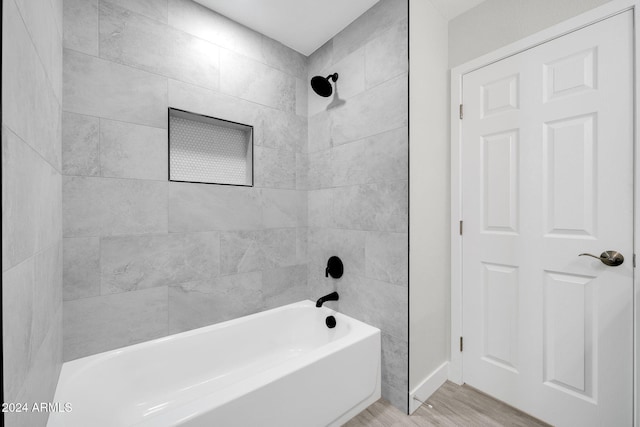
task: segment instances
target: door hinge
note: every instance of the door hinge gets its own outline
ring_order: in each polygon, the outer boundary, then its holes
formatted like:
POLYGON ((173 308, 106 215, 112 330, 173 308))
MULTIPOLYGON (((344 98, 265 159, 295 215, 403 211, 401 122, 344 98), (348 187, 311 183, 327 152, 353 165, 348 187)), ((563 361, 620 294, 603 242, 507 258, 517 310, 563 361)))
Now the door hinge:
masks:
POLYGON ((463 117, 463 104, 460 104, 459 107, 459 117, 462 121, 463 117))
POLYGON ((636 255, 634 252, 633 257, 633 266, 635 269, 636 265, 636 255))
POLYGON ((459 234, 462 235, 463 235, 463 222, 461 219, 459 222, 459 234))
POLYGON ((460 352, 463 352, 463 337, 460 337, 460 352))

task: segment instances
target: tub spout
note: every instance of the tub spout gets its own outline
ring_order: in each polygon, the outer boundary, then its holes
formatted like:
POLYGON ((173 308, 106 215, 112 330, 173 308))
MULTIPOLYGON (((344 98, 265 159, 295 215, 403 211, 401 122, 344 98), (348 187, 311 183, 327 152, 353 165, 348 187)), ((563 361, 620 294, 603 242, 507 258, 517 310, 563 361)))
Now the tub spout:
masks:
POLYGON ((325 302, 330 301, 336 301, 340 298, 337 292, 333 292, 329 294, 322 297, 318 299, 316 303, 316 307, 321 307, 325 302))

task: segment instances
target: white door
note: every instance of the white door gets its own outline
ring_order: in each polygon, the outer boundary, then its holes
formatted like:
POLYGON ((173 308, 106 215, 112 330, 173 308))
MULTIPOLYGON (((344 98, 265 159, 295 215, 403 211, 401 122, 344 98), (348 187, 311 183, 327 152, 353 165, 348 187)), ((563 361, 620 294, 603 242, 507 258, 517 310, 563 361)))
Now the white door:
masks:
POLYGON ((463 262, 463 381, 538 418, 558 426, 632 426, 633 231, 633 92, 632 13, 624 12, 463 76, 462 162, 463 262), (618 250, 624 257, 624 264, 612 267, 580 253, 600 254, 606 250, 618 250))

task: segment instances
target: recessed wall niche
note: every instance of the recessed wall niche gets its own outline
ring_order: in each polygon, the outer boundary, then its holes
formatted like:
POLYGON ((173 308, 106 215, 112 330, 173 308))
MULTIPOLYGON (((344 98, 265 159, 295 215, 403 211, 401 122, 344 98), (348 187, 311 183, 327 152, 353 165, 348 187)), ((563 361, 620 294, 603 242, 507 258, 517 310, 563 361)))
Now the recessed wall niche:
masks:
POLYGON ((253 126, 211 117, 169 107, 169 181, 245 186, 253 186, 253 126))

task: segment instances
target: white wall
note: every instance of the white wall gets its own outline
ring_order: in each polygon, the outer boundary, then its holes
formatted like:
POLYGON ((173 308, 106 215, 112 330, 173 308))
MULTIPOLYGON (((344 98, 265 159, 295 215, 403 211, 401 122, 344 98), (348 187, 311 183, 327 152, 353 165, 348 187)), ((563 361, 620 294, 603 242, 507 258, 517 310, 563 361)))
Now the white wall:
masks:
POLYGON ((448 101, 449 97, 447 39, 447 21, 435 8, 429 0, 410 0, 410 227, 410 287, 409 388, 411 391, 449 358, 450 257, 449 224, 450 206, 448 101))
POLYGON ((449 63, 452 68, 463 63, 542 30, 605 3, 611 0, 487 0, 476 7, 451 20, 449 24, 449 63))

